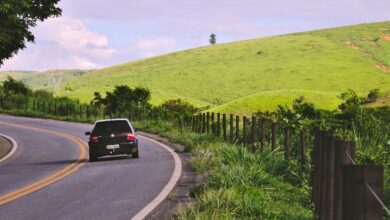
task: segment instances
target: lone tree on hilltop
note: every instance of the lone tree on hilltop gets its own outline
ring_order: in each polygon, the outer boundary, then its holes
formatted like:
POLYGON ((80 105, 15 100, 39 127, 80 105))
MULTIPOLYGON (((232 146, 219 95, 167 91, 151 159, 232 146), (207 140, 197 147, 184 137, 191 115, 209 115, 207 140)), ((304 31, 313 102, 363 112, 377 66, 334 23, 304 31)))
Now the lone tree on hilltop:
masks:
POLYGON ((34 36, 29 30, 30 27, 36 26, 37 21, 42 21, 50 17, 60 16, 62 11, 56 5, 60 0, 1 0, 0 3, 0 66, 2 65, 4 60, 10 58, 18 52, 18 50, 25 48, 25 42, 34 42, 34 36))
POLYGON ((216 36, 213 32, 210 36, 210 37, 209 41, 211 45, 215 45, 217 41, 216 38, 216 36))

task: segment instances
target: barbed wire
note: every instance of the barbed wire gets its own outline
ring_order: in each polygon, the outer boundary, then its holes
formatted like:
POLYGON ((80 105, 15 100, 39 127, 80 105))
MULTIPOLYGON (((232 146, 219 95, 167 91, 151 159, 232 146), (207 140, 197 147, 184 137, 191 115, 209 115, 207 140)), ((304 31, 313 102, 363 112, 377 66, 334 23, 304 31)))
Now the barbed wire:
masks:
MULTIPOLYGON (((369 184, 363 179, 363 182, 365 185, 369 190, 374 197, 382 207, 383 211, 384 209, 386 213, 389 217, 390 215, 390 211, 386 206, 384 203, 379 197, 369 184)), ((353 159, 349 153, 347 152, 349 151, 345 151, 345 152, 347 156, 351 161, 353 165, 356 165, 355 161, 353 159)))

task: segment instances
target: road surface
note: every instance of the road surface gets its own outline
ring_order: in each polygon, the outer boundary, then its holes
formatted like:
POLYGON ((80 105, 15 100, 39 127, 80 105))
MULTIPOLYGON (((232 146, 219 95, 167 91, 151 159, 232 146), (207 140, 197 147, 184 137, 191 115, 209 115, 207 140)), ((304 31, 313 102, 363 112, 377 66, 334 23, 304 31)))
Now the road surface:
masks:
POLYGON ((109 158, 93 163, 88 162, 86 146, 87 138, 83 132, 91 130, 92 126, 85 124, 65 122, 0 115, 0 132, 14 139, 18 146, 14 154, 5 161, 0 163, 0 216, 1 220, 47 219, 130 219, 154 199, 163 189, 170 180, 175 167, 173 156, 169 152, 152 141, 140 137, 139 148, 141 158, 121 157, 109 158))

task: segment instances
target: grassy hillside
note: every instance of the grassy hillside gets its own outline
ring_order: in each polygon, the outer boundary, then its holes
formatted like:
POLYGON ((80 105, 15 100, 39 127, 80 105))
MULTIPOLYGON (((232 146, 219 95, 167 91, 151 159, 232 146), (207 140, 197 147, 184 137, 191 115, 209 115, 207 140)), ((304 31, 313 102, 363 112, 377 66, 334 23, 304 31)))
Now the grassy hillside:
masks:
POLYGON ((79 70, 52 70, 43 72, 27 71, 0 71, 0 81, 5 80, 7 76, 11 76, 15 79, 20 80, 24 82, 32 88, 35 89, 44 89, 56 92, 60 92, 59 91, 62 85, 71 79, 82 76, 84 74, 89 71, 79 70))
POLYGON ((272 91, 268 91, 255 94, 220 105, 213 108, 209 109, 209 111, 216 112, 248 115, 259 110, 259 109, 272 111, 277 109, 278 105, 284 105, 291 106, 293 100, 302 96, 305 97, 305 100, 314 103, 319 107, 323 109, 333 110, 338 107, 342 100, 337 97, 340 94, 336 93, 331 93, 315 91, 295 90, 276 90, 272 91))
POLYGON ((183 98, 198 105, 216 107, 220 111, 231 109, 252 110, 259 108, 264 110, 273 108, 278 103, 290 103, 293 98, 302 93, 317 104, 329 108, 337 107, 337 95, 349 88, 354 90, 361 94, 366 93, 371 89, 378 88, 385 92, 390 90, 390 22, 384 22, 336 28, 278 36, 198 48, 123 64, 85 74, 80 78, 71 80, 62 87, 62 93, 86 101, 92 98, 93 92, 98 91, 103 92, 112 89, 115 85, 126 84, 132 87, 139 86, 148 87, 152 92, 152 103, 158 104, 167 99, 176 98, 183 98))

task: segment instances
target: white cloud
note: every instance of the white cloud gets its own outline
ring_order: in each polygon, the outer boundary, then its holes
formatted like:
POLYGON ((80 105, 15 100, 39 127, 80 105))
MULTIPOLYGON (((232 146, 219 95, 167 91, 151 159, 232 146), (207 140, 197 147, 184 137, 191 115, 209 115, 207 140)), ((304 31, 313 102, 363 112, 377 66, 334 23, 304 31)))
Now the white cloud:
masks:
POLYGON ((2 69, 30 69, 34 70, 55 69, 68 69, 79 68, 83 69, 100 68, 110 63, 114 58, 117 51, 115 48, 111 47, 106 36, 88 30, 81 20, 65 17, 61 17, 48 20, 39 24, 32 31, 36 38, 36 44, 28 44, 26 49, 21 51, 14 57, 6 61, 2 69))
POLYGON ((96 69, 132 60, 171 52, 175 50, 175 39, 171 37, 160 37, 153 39, 140 39, 127 47, 121 48, 116 48, 111 45, 106 36, 99 33, 88 30, 82 21, 77 19, 66 17, 59 17, 61 18, 50 19, 40 24, 32 30, 37 40, 35 44, 27 44, 27 48, 21 51, 14 57, 5 61, 0 70, 37 70, 60 69, 96 69))
POLYGON ((135 46, 134 47, 135 50, 139 50, 145 57, 150 57, 156 55, 172 52, 174 49, 175 42, 174 38, 170 37, 161 37, 163 38, 159 38, 151 40, 152 39, 147 39, 139 40, 135 46))

